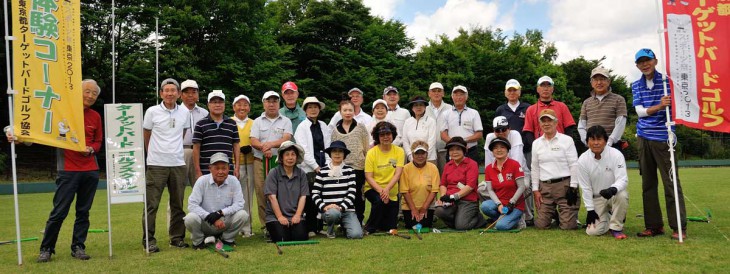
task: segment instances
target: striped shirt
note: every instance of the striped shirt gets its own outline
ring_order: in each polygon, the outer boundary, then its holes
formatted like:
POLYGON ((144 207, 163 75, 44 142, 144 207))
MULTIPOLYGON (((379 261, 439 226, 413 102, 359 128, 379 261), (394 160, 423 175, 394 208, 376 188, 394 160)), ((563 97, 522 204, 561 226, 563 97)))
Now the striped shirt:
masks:
POLYGON ((354 203, 356 192, 355 174, 353 168, 345 164, 342 168, 342 176, 335 177, 330 175, 331 169, 329 165, 320 169, 320 172, 316 174, 315 181, 311 192, 313 201, 320 210, 323 210, 326 205, 335 204, 347 211, 354 211, 354 203))
MULTIPOLYGON (((653 106, 660 104, 661 99, 664 95, 664 90, 662 84, 662 74, 655 70, 653 81, 653 86, 650 90, 646 83, 646 79, 643 75, 640 79, 632 83, 633 107, 642 106, 647 109, 653 106)), ((667 121, 667 111, 663 108, 653 115, 645 117, 639 117, 637 124, 637 135, 643 138, 654 141, 668 141, 668 136, 667 129, 665 125, 667 121)), ((670 94, 669 85, 667 85, 667 94, 670 94)), ((673 125, 672 131, 676 130, 673 125)))
MULTIPOLYGON (((217 123, 209 116, 199 121, 196 124, 192 141, 195 144, 200 143, 200 168, 203 175, 211 173, 208 169, 210 158, 213 154, 221 152, 225 153, 232 160, 233 154, 233 145, 240 142, 237 125, 235 121, 223 115, 223 122, 217 123)), ((233 175, 233 161, 230 160, 230 167, 229 174, 233 175)))
POLYGON ((600 98, 594 94, 583 102, 581 109, 579 120, 586 120, 586 128, 598 125, 602 126, 610 136, 613 131, 615 126, 616 118, 621 116, 626 117, 627 115, 626 100, 621 96, 609 91, 601 98, 600 98))

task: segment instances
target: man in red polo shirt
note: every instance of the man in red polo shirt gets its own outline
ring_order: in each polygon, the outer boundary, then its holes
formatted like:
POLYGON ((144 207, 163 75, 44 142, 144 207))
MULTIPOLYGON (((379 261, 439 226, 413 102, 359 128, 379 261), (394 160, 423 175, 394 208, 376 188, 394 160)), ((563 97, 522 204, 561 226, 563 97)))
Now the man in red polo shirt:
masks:
POLYGON ((540 127, 538 114, 545 109, 552 109, 557 115, 558 124, 557 125, 557 131, 568 136, 572 136, 577 126, 566 104, 558 101, 554 100, 553 96, 554 88, 554 82, 552 78, 548 76, 542 76, 537 83, 538 85, 537 90, 539 97, 538 101, 527 109, 524 126, 522 131, 525 149, 525 156, 528 166, 531 165, 532 144, 534 140, 540 137, 543 133, 540 127))

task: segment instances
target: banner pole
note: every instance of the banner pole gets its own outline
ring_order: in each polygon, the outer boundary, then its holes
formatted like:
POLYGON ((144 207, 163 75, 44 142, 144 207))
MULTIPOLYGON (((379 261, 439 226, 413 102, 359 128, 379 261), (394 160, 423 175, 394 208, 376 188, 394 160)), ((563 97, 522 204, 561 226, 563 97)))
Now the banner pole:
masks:
MULTIPOLYGON (((12 73, 11 68, 10 41, 14 39, 10 34, 9 30, 8 1, 4 0, 3 3, 4 7, 5 39, 6 73, 7 79, 7 86, 9 117, 9 124, 10 126, 9 133, 14 136, 14 132, 13 127, 14 123, 13 108, 13 95, 15 92, 12 87, 12 73)), ((17 253, 18 259, 18 265, 22 265, 22 251, 20 231, 18 196, 17 176, 16 165, 15 143, 11 141, 11 159, 13 183, 14 209, 15 216, 16 234, 17 253)))
MULTIPOLYGON (((679 243, 683 243, 683 231, 679 203, 675 157, 676 136, 672 130, 673 123, 671 115, 670 106, 666 106, 665 109, 667 120, 666 124, 668 136, 668 144, 670 155, 671 170, 670 168, 672 179, 675 204, 675 208, 679 240, 679 243)), ((663 20, 663 13, 661 7, 662 0, 655 1, 656 7, 657 20, 659 23, 659 36, 660 55, 662 58, 666 58, 665 49, 665 40, 664 38, 667 31, 663 20)), ((662 75, 662 83, 664 94, 664 96, 669 95, 667 88, 667 76, 668 70, 663 61, 659 61, 663 64, 658 67, 664 68, 664 72, 662 75)))
POLYGON ((157 89, 159 85, 159 33, 158 22, 158 18, 155 18, 155 69, 156 81, 155 88, 156 100, 156 104, 159 104, 159 92, 157 92, 157 89))
POLYGON ((116 61, 115 38, 115 0, 112 0, 111 7, 112 12, 111 21, 111 34, 112 56, 112 62, 111 60, 112 68, 112 104, 116 104, 115 99, 116 98, 115 91, 115 87, 116 65, 116 61))

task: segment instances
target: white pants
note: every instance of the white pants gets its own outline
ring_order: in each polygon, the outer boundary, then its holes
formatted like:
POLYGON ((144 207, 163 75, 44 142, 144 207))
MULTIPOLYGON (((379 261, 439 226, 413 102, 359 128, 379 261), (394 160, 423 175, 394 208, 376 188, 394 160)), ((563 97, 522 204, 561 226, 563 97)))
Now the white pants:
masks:
POLYGON ((608 200, 600 196, 593 198, 594 209, 599 218, 596 222, 596 226, 589 226, 586 230, 587 235, 598 236, 605 234, 610 229, 616 231, 623 231, 624 221, 627 214, 628 206, 628 192, 624 190, 619 192, 610 199, 608 200), (610 209, 611 214, 608 213, 610 209))

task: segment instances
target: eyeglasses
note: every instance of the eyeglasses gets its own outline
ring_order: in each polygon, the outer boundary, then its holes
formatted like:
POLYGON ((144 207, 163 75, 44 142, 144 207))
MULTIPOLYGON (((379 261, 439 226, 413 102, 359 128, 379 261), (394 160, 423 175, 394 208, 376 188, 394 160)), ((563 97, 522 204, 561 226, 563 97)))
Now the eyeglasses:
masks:
POLYGON ((596 78, 591 78, 591 81, 594 82, 607 82, 610 80, 607 78, 603 77, 600 77, 596 78))
POLYGON ((493 130, 495 131, 493 132, 498 133, 502 133, 507 131, 508 130, 510 129, 506 128, 498 128, 493 130))

